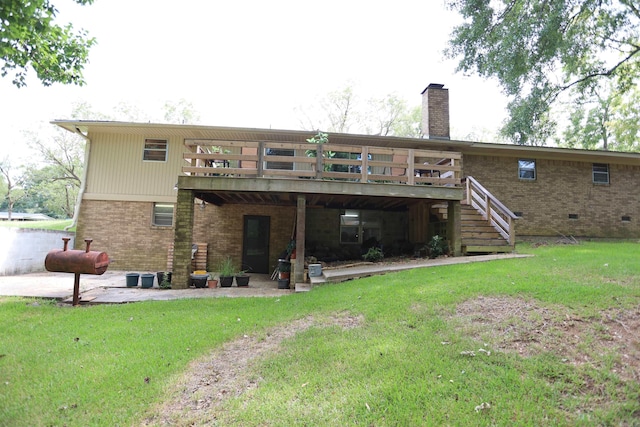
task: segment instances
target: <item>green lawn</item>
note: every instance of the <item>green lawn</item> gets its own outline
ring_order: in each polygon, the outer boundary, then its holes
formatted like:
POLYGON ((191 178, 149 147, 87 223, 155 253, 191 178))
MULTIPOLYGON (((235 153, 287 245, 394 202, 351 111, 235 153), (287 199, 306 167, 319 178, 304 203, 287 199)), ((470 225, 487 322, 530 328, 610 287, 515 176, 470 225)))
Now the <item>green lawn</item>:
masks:
POLYGON ((312 292, 272 298, 232 298, 185 300, 71 308, 42 301, 8 298, 0 301, 0 425, 68 426, 161 424, 163 414, 176 425, 235 425, 239 426, 344 425, 406 426, 415 425, 533 425, 640 425, 640 387, 638 380, 640 289, 640 243, 587 243, 573 246, 520 247, 520 252, 532 252, 536 257, 414 270, 317 287, 312 292), (277 348, 238 366, 235 352, 227 349, 212 366, 196 368, 190 364, 235 341, 245 356, 286 328, 299 328, 299 332, 283 340, 277 348), (194 408, 210 402, 209 408, 171 412, 161 405, 186 389, 181 384, 190 368, 192 382, 203 387, 191 397, 194 408), (229 370, 252 384, 251 388, 221 384, 222 405, 206 394, 218 374, 229 370))
MULTIPOLYGON (((65 220, 34 221, 0 221, 0 227, 17 228, 29 228, 51 230, 64 230, 64 228, 72 224, 72 219, 67 219, 65 220)), ((75 231, 75 227, 70 230, 71 231, 75 231)))

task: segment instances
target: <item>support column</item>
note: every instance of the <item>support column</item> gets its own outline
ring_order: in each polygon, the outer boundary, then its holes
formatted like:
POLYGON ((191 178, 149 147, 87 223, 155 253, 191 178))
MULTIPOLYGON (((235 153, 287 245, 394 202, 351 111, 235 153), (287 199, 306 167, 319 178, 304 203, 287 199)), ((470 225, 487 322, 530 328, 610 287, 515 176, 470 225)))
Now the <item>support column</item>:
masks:
POLYGON ((172 288, 177 289, 187 289, 189 286, 191 270, 191 253, 193 241, 194 205, 194 192, 190 190, 186 190, 178 189, 175 218, 174 245, 173 264, 172 288))
POLYGON ((447 234, 450 246, 450 249, 454 256, 462 256, 461 225, 461 201, 448 201, 447 218, 447 234))
POLYGON ((295 283, 304 283, 304 270, 305 248, 305 236, 306 232, 305 228, 306 222, 306 199, 305 195, 298 195, 297 201, 296 236, 296 255, 294 273, 293 281, 295 287, 295 283))

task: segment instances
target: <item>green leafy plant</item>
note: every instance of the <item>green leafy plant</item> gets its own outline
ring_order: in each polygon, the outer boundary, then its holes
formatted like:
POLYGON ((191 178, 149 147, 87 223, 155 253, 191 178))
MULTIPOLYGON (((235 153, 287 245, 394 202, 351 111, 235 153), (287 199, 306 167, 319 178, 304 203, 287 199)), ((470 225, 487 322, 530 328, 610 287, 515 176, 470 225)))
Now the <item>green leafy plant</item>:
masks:
MULTIPOLYGON (((329 142, 329 134, 319 131, 316 135, 312 137, 305 140, 310 143, 320 144, 324 144, 329 142)), ((326 151, 322 153, 324 158, 334 158, 336 153, 331 151, 326 151)), ((317 150, 308 150, 304 153, 309 157, 317 157, 317 150)), ((331 165, 329 164, 324 164, 324 171, 331 171, 331 165)))
POLYGON ((169 289, 171 288, 170 275, 172 273, 165 271, 162 275, 162 279, 160 283, 159 282, 159 287, 162 289, 169 289))
POLYGON ((238 269, 229 256, 227 258, 220 262, 219 267, 218 265, 218 270, 220 277, 230 277, 235 276, 238 271, 238 269))
POLYGON ((427 252, 430 258, 436 258, 440 256, 448 253, 448 246, 447 242, 444 237, 438 235, 434 235, 431 239, 426 246, 427 252))
POLYGON ((367 253, 363 255, 363 259, 366 261, 371 262, 377 262, 381 261, 384 257, 384 255, 381 249, 377 247, 371 247, 367 252, 367 253))

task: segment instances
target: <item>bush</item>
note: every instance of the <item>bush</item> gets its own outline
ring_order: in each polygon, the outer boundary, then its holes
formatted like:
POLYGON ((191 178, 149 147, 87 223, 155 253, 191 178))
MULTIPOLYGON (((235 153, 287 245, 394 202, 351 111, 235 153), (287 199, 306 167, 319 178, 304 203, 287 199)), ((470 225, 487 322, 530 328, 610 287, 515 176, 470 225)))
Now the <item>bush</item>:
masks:
POLYGON ((368 262, 376 262, 381 261, 384 257, 384 255, 381 249, 377 247, 371 247, 367 252, 367 253, 363 255, 363 259, 368 262))
POLYGON ((438 235, 434 235, 430 241, 428 242, 427 247, 428 254, 430 258, 436 258, 440 256, 448 253, 448 246, 446 240, 442 237, 438 235))

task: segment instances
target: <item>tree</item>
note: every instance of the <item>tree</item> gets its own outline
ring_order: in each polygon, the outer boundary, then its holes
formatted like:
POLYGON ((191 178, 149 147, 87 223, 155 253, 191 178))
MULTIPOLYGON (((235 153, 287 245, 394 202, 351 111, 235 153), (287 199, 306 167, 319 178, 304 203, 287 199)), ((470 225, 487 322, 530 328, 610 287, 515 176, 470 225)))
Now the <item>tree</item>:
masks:
POLYGON ((640 132, 638 120, 640 116, 640 92, 636 87, 623 96, 613 91, 596 91, 588 98, 583 99, 574 106, 569 116, 569 124, 564 131, 562 140, 557 141, 558 145, 574 148, 595 149, 626 151, 637 151, 640 147, 638 136, 640 132))
POLYGON ((5 195, 3 204, 7 210, 7 220, 12 221, 12 215, 15 203, 23 197, 24 193, 20 186, 20 178, 16 178, 10 159, 6 158, 0 162, 0 175, 4 182, 4 195, 5 195))
POLYGON ((380 99, 372 98, 363 103, 350 83, 343 88, 329 93, 309 108, 300 110, 304 117, 300 122, 303 129, 312 130, 323 130, 335 133, 346 133, 353 132, 374 135, 417 137, 421 137, 421 107, 409 108, 406 101, 400 98, 395 94, 390 94, 380 99))
POLYGON ((400 98, 395 94, 390 94, 381 99, 370 99, 368 102, 368 109, 364 116, 364 124, 366 134, 388 136, 421 137, 421 107, 416 107, 409 109, 406 100, 400 98))
MULTIPOLYGON (((23 187, 30 202, 29 209, 58 217, 67 218, 73 215, 77 197, 81 184, 84 165, 84 154, 85 142, 83 138, 60 128, 56 128, 53 134, 42 138, 35 132, 27 133, 29 147, 37 154, 38 161, 27 166, 23 175, 23 187)), ((80 119, 103 117, 103 116, 93 112, 88 104, 75 104, 71 115, 80 119)))
MULTIPOLYGON (((0 59, 3 63, 0 74, 4 77, 10 73, 14 73, 13 84, 19 87, 26 86, 27 67, 31 66, 43 84, 47 87, 55 82, 80 85, 84 84, 82 73, 84 66, 88 60, 89 49, 96 43, 95 38, 89 38, 87 32, 83 30, 74 33, 72 24, 62 27, 54 23, 58 10, 47 0, 34 0, 26 2, 8 0, 0 2, 0 59)), ((93 4, 93 0, 73 0, 80 5, 93 4)))
POLYGON ((200 118, 192 103, 184 99, 180 99, 178 102, 166 101, 164 105, 164 120, 166 123, 185 124, 194 124, 199 122, 200 118))
POLYGON ((459 58, 458 70, 468 73, 473 72, 488 78, 497 78, 505 93, 510 97, 509 118, 502 130, 503 134, 515 143, 536 145, 543 144, 555 133, 556 124, 550 108, 562 95, 574 100, 586 96, 605 81, 611 82, 616 96, 625 96, 640 79, 640 8, 636 0, 454 0, 450 6, 461 14, 466 22, 454 28, 446 54, 452 58, 459 58))

